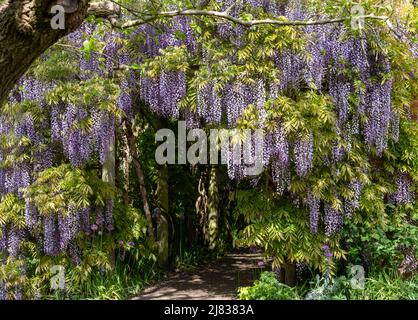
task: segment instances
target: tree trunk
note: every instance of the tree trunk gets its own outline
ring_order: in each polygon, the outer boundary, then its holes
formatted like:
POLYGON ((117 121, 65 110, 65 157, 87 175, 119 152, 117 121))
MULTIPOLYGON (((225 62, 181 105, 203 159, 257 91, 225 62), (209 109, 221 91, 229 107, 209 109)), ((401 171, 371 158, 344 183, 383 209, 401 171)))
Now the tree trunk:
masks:
POLYGON ((76 12, 65 14, 65 25, 63 30, 59 29, 55 30, 51 28, 51 19, 54 15, 50 13, 50 8, 57 3, 57 1, 47 0, 10 0, 5 4, 0 6, 0 106, 7 98, 9 93, 15 86, 18 81, 38 57, 61 38, 73 31, 81 25, 85 18, 89 13, 101 16, 115 14, 119 14, 119 8, 106 2, 91 5, 89 9, 89 0, 75 0, 77 4, 76 12))
POLYGON ((200 231, 201 237, 201 243, 205 245, 208 243, 209 239, 208 224, 209 220, 208 215, 208 197, 206 188, 207 176, 207 171, 202 170, 200 174, 200 178, 198 184, 198 191, 199 195, 196 200, 195 204, 196 214, 199 218, 199 222, 201 229, 201 233, 200 231))
MULTIPOLYGON (((110 141, 109 148, 109 149, 106 156, 105 162, 103 163, 102 170, 102 180, 113 185, 115 185, 116 167, 116 145, 115 134, 113 134, 110 141)), ((112 266, 115 266, 115 252, 113 249, 110 253, 110 259, 112 266)))
POLYGON ((102 170, 102 180, 109 183, 113 185, 115 185, 116 161, 116 154, 115 135, 113 134, 110 141, 108 153, 107 153, 105 162, 103 163, 102 170))
POLYGON ((132 157, 131 157, 127 139, 126 134, 123 135, 124 129, 120 130, 119 128, 116 128, 118 135, 118 143, 120 140, 120 144, 118 144, 118 148, 120 155, 116 157, 116 166, 117 170, 116 179, 116 184, 121 191, 122 189, 122 196, 125 207, 127 207, 131 204, 131 200, 129 194, 130 169, 132 161, 132 157))
POLYGON ((139 158, 139 154, 137 149, 135 136, 134 136, 132 128, 132 124, 129 120, 125 122, 126 130, 126 134, 129 148, 133 163, 139 182, 140 193, 142 198, 144 213, 149 225, 148 232, 149 236, 153 238, 152 221, 152 217, 149 205, 147 192, 145 182, 145 178, 139 158))
POLYGON ((159 245, 158 250, 158 255, 157 259, 160 267, 167 270, 169 267, 169 219, 168 178, 168 169, 167 165, 162 165, 164 166, 160 166, 158 173, 158 184, 156 192, 156 198, 157 204, 161 211, 157 221, 157 237, 159 245))
POLYGON ((211 166, 209 170, 209 176, 208 199, 208 241, 209 249, 213 250, 217 247, 218 241, 218 237, 219 205, 219 201, 218 178, 218 171, 216 166, 211 166))
POLYGON ((284 283, 287 285, 291 287, 295 287, 296 285, 296 264, 292 262, 286 262, 283 268, 284 272, 284 283))

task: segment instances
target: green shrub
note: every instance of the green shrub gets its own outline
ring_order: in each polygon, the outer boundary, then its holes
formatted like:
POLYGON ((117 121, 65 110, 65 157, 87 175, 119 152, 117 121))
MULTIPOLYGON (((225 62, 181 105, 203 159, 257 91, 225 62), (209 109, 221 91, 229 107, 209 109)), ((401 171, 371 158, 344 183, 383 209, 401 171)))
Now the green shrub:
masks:
POLYGON ((418 299, 418 276, 408 280, 403 279, 397 275, 390 275, 386 273, 381 273, 366 280, 365 290, 351 290, 351 299, 366 300, 414 300, 418 299))
MULTIPOLYGON (((382 224, 366 222, 360 223, 347 222, 343 231, 343 236, 347 245, 348 257, 348 262, 350 263, 363 265, 367 271, 376 274, 386 270, 396 269, 402 262, 405 256, 402 250, 407 248, 413 253, 418 255, 418 233, 417 218, 410 214, 410 218, 406 219, 407 214, 403 208, 398 208, 396 212, 389 215, 382 224)), ((389 204, 388 208, 393 209, 389 204)))
POLYGON ((414 300, 418 299, 418 276, 408 280, 403 279, 393 271, 391 274, 387 273, 379 273, 365 279, 365 284, 364 289, 355 289, 351 287, 350 279, 343 276, 330 279, 317 277, 315 282, 313 282, 313 288, 306 294, 305 299, 308 300, 414 300))
POLYGON ((239 298, 242 300, 295 300, 300 299, 296 289, 290 287, 284 284, 280 283, 277 279, 275 273, 271 272, 263 272, 260 277, 260 280, 255 281, 254 285, 249 287, 243 287, 239 288, 239 298))

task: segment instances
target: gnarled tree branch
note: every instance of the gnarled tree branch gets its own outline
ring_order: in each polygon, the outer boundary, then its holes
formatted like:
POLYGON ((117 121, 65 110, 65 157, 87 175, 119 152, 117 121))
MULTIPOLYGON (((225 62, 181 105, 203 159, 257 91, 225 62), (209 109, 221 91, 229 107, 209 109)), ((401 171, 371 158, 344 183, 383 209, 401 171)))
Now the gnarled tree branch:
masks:
MULTIPOLYGON (((124 22, 118 19, 120 12, 120 7, 115 0, 92 2, 88 0, 72 0, 77 2, 76 9, 73 13, 66 13, 65 30, 53 30, 49 24, 52 16, 49 12, 51 7, 60 0, 9 0, 5 5, 0 5, 0 106, 5 100, 19 79, 28 69, 35 59, 62 37, 73 31, 81 25, 87 15, 92 14, 98 17, 108 18, 113 26, 124 29, 152 22, 161 18, 170 18, 178 16, 206 16, 228 21, 248 27, 261 25, 290 26, 304 26, 340 23, 351 19, 351 17, 341 17, 333 19, 296 21, 290 21, 278 19, 246 20, 232 16, 227 12, 192 9, 162 12, 153 14, 131 11, 138 19, 124 22)), ((390 26, 389 17, 372 15, 356 17, 360 19, 385 21, 390 26)))
MULTIPOLYGON (((131 20, 123 22, 120 22, 115 19, 110 19, 113 26, 124 29, 145 24, 161 18, 170 18, 180 16, 207 16, 232 22, 243 26, 252 27, 262 25, 274 25, 279 27, 288 26, 304 26, 321 25, 341 23, 351 19, 351 17, 343 17, 331 19, 309 20, 297 20, 273 19, 263 19, 259 20, 255 19, 249 20, 245 20, 230 15, 227 11, 223 12, 208 10, 194 10, 179 10, 155 13, 144 13, 132 11, 135 15, 140 16, 140 19, 131 20)), ((375 20, 388 21, 388 16, 377 16, 373 14, 368 15, 364 15, 356 17, 357 19, 370 20, 375 20)))
POLYGON ((114 16, 118 14, 119 10, 115 4, 107 1, 89 4, 89 0, 77 0, 77 11, 65 15, 65 30, 53 30, 50 23, 52 16, 49 9, 58 2, 51 0, 10 0, 5 4, 0 6, 0 105, 5 101, 9 93, 13 88, 19 79, 28 69, 33 62, 47 49, 60 39, 80 26, 88 14, 93 14, 97 16, 104 17, 114 16))

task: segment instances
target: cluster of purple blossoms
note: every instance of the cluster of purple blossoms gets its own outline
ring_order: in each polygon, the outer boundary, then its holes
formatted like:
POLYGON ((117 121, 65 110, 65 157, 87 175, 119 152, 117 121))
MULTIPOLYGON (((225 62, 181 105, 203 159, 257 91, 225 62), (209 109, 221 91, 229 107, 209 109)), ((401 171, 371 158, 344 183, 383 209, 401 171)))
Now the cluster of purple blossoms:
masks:
POLYGON ((387 147, 388 143, 389 129, 392 111, 391 108, 392 99, 391 101, 392 81, 385 81, 385 85, 374 83, 369 86, 370 94, 367 98, 367 107, 366 112, 368 119, 364 130, 366 142, 367 142, 369 146, 375 146, 378 154, 380 155, 387 147))
POLYGON ((214 84, 210 83, 210 84, 199 86, 197 93, 197 114, 205 123, 210 124, 218 124, 221 122, 222 112, 222 98, 219 92, 216 91, 214 84))
POLYGON ((308 138, 301 138, 296 141, 294 147, 294 160, 296 168, 296 172, 299 177, 305 177, 309 173, 312 168, 313 162, 313 137, 311 132, 308 138))
POLYGON ((325 232, 326 236, 331 236, 337 233, 341 228, 343 224, 343 218, 342 213, 337 210, 331 205, 325 202, 324 207, 325 232))
POLYGON ((54 215, 49 215, 43 218, 43 226, 44 230, 43 234, 44 238, 44 246, 43 244, 44 249, 44 253, 48 255, 55 255, 58 253, 59 243, 59 234, 56 223, 56 219, 54 215))
POLYGON ((227 115, 228 126, 231 128, 235 128, 237 119, 242 115, 244 111, 247 107, 244 94, 245 90, 244 85, 239 83, 232 85, 227 85, 224 90, 223 101, 223 108, 227 115))
POLYGON ((290 172, 287 167, 283 167, 282 165, 277 162, 273 160, 272 165, 272 177, 273 181, 276 185, 276 190, 279 195, 283 195, 285 190, 286 190, 290 183, 291 177, 290 172))
POLYGON ((38 214, 36 206, 28 199, 25 199, 25 222, 29 229, 33 229, 39 220, 39 214, 38 214))
POLYGON ((78 209, 75 205, 69 204, 65 214, 58 214, 60 215, 51 214, 43 218, 44 236, 44 252, 45 254, 54 256, 62 252, 68 251, 72 260, 78 261, 79 251, 74 241, 82 230, 87 235, 91 235, 92 233, 99 232, 105 227, 109 232, 113 230, 113 220, 112 216, 113 206, 113 201, 109 200, 103 213, 102 208, 98 207, 93 211, 96 219, 95 223, 91 224, 90 216, 92 211, 90 207, 86 207, 78 209))
POLYGON ((322 246, 322 250, 324 251, 325 258, 329 260, 331 260, 333 256, 332 251, 331 253, 329 245, 326 244, 322 246))
POLYGON ((165 71, 160 74, 159 78, 154 79, 146 77, 141 77, 140 82, 140 91, 141 99, 148 104, 153 112, 163 117, 170 118, 179 118, 179 112, 178 103, 185 97, 187 90, 187 86, 186 75, 182 72, 165 71))
POLYGON ((90 147, 90 136, 88 132, 82 130, 79 126, 81 122, 87 120, 88 114, 84 108, 78 108, 73 105, 69 105, 66 110, 64 117, 65 117, 65 121, 63 121, 63 126, 62 137, 64 149, 65 154, 67 155, 69 159, 71 164, 75 167, 80 167, 84 165, 90 158, 92 151, 90 147))
POLYGON ((347 217, 352 217, 354 211, 360 208, 360 199, 362 188, 362 184, 360 180, 355 180, 350 183, 349 187, 352 192, 353 192, 353 196, 346 200, 344 204, 344 212, 347 217))
MULTIPOLYGON (((53 140, 62 143, 64 151, 73 167, 81 167, 90 160, 94 152, 98 154, 102 163, 105 161, 112 139, 114 133, 115 117, 105 110, 100 110, 93 108, 88 112, 82 107, 78 107, 74 105, 65 106, 51 106, 51 135, 53 140), (90 128, 83 128, 82 124, 87 122, 88 119, 91 119, 92 124, 90 128)), ((53 156, 49 154, 49 159, 53 156)))
POLYGON ((20 229, 13 228, 13 229, 8 230, 7 239, 7 251, 10 256, 15 258, 18 256, 21 243, 24 239, 25 234, 24 230, 20 229))
POLYGON ((99 155, 100 162, 104 163, 107 157, 108 151, 112 143, 114 138, 115 118, 112 114, 105 110, 93 110, 91 116, 92 122, 92 126, 91 139, 92 137, 91 143, 95 148, 99 155))
POLYGON ((131 119, 133 116, 132 112, 133 99, 133 95, 130 88, 131 88, 129 81, 125 80, 121 83, 120 87, 121 89, 121 93, 118 99, 118 105, 120 109, 124 112, 128 119, 131 119))
POLYGON ((307 194, 307 201, 309 209, 310 217, 310 229, 313 234, 316 234, 318 231, 318 225, 320 213, 320 199, 319 199, 313 195, 311 189, 308 189, 307 194))
POLYGON ((397 190, 394 196, 394 198, 397 204, 409 204, 413 202, 414 200, 414 194, 410 189, 412 184, 412 180, 408 173, 402 172, 398 172, 396 180, 397 190))

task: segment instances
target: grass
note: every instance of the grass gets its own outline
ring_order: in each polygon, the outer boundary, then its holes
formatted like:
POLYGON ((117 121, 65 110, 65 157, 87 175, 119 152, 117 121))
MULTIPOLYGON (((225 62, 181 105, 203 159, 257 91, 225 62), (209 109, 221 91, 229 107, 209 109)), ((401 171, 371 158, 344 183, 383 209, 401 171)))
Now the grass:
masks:
POLYGON ((418 275, 409 279, 403 279, 395 270, 371 274, 365 281, 365 285, 364 289, 352 289, 350 280, 343 276, 332 279, 328 282, 323 278, 319 278, 315 281, 310 283, 309 289, 306 284, 292 288, 279 283, 273 272, 267 272, 263 273, 260 279, 252 286, 239 289, 240 298, 244 300, 297 300, 302 299, 325 300, 418 300, 418 275))
MULTIPOLYGON (((164 276, 164 272, 160 270, 156 264, 145 260, 138 263, 133 267, 126 265, 122 265, 116 266, 114 270, 102 274, 99 272, 92 274, 88 282, 78 288, 77 292, 72 293, 68 298, 72 299, 113 300, 120 300, 129 299, 140 294, 147 287, 158 281, 164 276)), ((202 248, 198 248, 192 251, 186 252, 175 258, 175 265, 176 271, 185 272, 193 272, 203 265, 218 258, 222 255, 218 252, 211 252, 202 248)))

